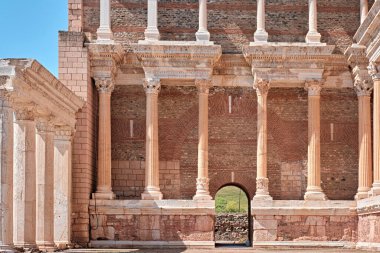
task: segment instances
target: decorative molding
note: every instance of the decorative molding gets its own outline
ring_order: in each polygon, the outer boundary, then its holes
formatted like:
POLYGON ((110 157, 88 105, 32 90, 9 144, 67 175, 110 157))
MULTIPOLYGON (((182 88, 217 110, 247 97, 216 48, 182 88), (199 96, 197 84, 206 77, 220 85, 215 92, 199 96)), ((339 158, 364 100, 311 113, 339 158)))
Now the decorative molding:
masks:
POLYGON ((144 82, 144 89, 147 95, 148 94, 153 94, 158 95, 161 89, 161 84, 160 79, 156 78, 146 78, 144 82))
POLYGON ((309 80, 305 82, 305 88, 308 92, 308 96, 320 96, 320 93, 322 89, 323 83, 323 81, 321 80, 309 80))

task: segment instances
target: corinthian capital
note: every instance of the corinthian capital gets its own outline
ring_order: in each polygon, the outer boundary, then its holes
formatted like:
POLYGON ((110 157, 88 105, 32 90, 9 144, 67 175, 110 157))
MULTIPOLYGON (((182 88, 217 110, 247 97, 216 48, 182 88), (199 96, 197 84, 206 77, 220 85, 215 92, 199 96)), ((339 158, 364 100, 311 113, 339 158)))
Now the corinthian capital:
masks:
POLYGON ((211 86, 212 88, 212 81, 208 79, 199 79, 195 80, 195 86, 197 87, 199 95, 200 94, 209 94, 209 90, 211 86))
POLYGON ((22 120, 29 121, 34 121, 36 117, 36 115, 35 108, 31 107, 28 107, 24 108, 17 108, 15 111, 15 116, 16 120, 19 120, 24 121, 22 120))
POLYGON ((372 92, 373 88, 373 87, 372 83, 368 80, 363 80, 360 78, 356 78, 354 83, 354 87, 357 94, 357 96, 370 96, 372 92))
POLYGON ((255 77, 254 85, 253 86, 257 93, 257 95, 262 96, 266 96, 268 93, 270 88, 270 84, 269 80, 255 77))
POLYGON ((148 94, 157 94, 159 93, 161 88, 161 84, 160 79, 156 78, 147 78, 144 82, 144 89, 147 95, 148 94))
POLYGON ((100 93, 110 93, 114 90, 115 84, 114 86, 114 81, 112 77, 106 76, 108 77, 95 77, 95 85, 97 89, 100 93))
POLYGON ((323 81, 319 80, 310 80, 305 82, 305 88, 308 92, 308 96, 320 96, 320 93, 322 89, 323 81))
POLYGON ((376 81, 380 80, 380 75, 379 66, 377 66, 374 62, 370 62, 368 67, 367 70, 368 68, 368 73, 374 81, 376 81))

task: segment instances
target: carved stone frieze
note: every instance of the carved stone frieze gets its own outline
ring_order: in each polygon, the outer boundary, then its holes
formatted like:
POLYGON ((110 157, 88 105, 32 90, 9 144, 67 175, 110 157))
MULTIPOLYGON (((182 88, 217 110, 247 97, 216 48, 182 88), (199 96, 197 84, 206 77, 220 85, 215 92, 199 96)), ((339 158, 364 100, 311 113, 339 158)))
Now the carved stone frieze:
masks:
POLYGON ((321 80, 309 80, 305 82, 305 88, 308 92, 308 96, 320 96, 320 93, 322 89, 323 83, 323 81, 321 80))
POLYGON ((147 95, 148 94, 154 94, 158 95, 161 89, 161 83, 160 79, 154 78, 147 78, 144 82, 144 89, 147 95))

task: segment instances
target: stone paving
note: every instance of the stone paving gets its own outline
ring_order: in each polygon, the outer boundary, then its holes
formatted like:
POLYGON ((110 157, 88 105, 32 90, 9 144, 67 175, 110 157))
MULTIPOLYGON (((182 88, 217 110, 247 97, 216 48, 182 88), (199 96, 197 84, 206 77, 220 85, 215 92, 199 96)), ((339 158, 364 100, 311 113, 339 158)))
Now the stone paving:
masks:
POLYGON ((219 253, 217 252, 226 253, 237 253, 241 252, 248 253, 275 253, 279 252, 284 253, 363 253, 369 251, 363 251, 352 249, 321 249, 323 248, 315 249, 270 249, 262 250, 250 248, 238 247, 222 247, 224 248, 206 249, 111 249, 78 249, 65 251, 71 253, 132 253, 219 253))

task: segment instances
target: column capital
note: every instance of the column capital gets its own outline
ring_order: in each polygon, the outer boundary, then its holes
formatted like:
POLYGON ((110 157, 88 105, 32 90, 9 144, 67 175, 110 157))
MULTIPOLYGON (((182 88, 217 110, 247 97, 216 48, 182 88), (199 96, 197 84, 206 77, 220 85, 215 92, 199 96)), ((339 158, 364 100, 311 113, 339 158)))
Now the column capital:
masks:
POLYGON ((373 86, 369 80, 363 80, 360 78, 356 78, 356 79, 354 83, 354 88, 357 94, 357 96, 370 96, 372 92, 373 88, 373 86))
POLYGON ((71 127, 67 126, 55 126, 54 130, 55 132, 55 139, 58 140, 64 140, 71 141, 73 137, 74 133, 73 129, 71 127))
POLYGON ((258 78, 255 77, 254 85, 253 86, 257 93, 257 95, 264 96, 266 96, 268 94, 270 87, 270 81, 266 79, 258 78))
POLYGON ((161 83, 160 79, 156 78, 146 78, 143 85, 145 90, 146 94, 154 94, 158 95, 161 89, 161 83))
POLYGON ((199 95, 200 94, 209 94, 209 90, 212 86, 212 81, 209 79, 196 79, 195 82, 195 86, 197 87, 199 95))
POLYGON ((109 76, 105 77, 94 77, 95 81, 95 85, 99 93, 112 93, 114 89, 115 86, 114 79, 112 76, 109 76))
POLYGON ((324 82, 321 80, 309 80, 305 82, 305 88, 308 92, 308 96, 320 96, 320 91, 321 93, 322 87, 324 82))
POLYGON ((373 80, 374 81, 379 81, 380 79, 380 69, 379 71, 380 66, 376 65, 374 62, 370 62, 367 69, 368 69, 368 73, 371 77, 373 80))
POLYGON ((15 119, 17 120, 34 121, 36 117, 35 107, 22 107, 20 108, 16 108, 15 111, 15 119))
POLYGON ((55 126, 53 122, 50 117, 48 118, 38 118, 36 124, 36 128, 38 132, 43 133, 54 133, 55 131, 55 126))

